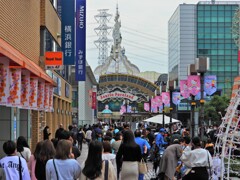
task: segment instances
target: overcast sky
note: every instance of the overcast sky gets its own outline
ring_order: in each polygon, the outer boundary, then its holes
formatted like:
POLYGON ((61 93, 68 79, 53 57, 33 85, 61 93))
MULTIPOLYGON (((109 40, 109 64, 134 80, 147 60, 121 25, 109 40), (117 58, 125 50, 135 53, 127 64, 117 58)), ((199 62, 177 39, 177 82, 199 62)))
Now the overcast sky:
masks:
MULTIPOLYGON (((167 73, 168 69, 168 34, 167 30, 168 26, 168 21, 180 3, 181 4, 185 3, 190 4, 196 4, 198 0, 154 0, 118 0, 118 4, 121 22, 122 24, 121 30, 122 38, 122 46, 125 47, 126 52, 125 54, 132 63, 138 66, 141 72, 146 71, 155 71, 161 73, 167 73)), ((116 8, 117 0, 87 0, 87 53, 86 57, 88 62, 92 68, 93 72, 97 66, 98 58, 98 50, 94 43, 98 38, 94 30, 94 28, 98 27, 98 24, 93 16, 98 14, 98 9, 109 9, 108 12, 113 15, 108 24, 109 26, 113 27, 114 23, 114 17, 116 13, 116 8)), ((112 35, 110 32, 109 39, 112 39, 112 35)), ((110 46, 112 43, 109 43, 110 46)))

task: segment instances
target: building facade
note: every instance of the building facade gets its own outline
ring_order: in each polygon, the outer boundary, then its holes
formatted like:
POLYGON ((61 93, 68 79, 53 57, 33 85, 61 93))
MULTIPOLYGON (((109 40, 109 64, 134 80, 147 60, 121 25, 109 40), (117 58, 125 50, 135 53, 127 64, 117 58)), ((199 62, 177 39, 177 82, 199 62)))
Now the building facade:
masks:
MULTIPOLYGON (((0 13, 0 60, 1 68, 5 68, 7 73, 11 72, 12 74, 8 74, 6 83, 11 83, 14 79, 13 72, 19 72, 20 79, 18 79, 19 85, 15 90, 19 92, 23 84, 24 73, 28 73, 29 79, 36 78, 39 84, 49 85, 51 88, 55 88, 54 91, 61 89, 62 94, 52 93, 51 98, 53 103, 49 111, 44 108, 39 109, 38 106, 34 108, 28 107, 22 107, 22 104, 17 104, 13 101, 6 100, 6 102, 3 101, 4 93, 1 93, 0 114, 1 112, 0 123, 1 123, 0 130, 1 139, 0 142, 0 147, 2 147, 3 142, 10 139, 15 141, 18 136, 24 136, 28 141, 32 149, 34 149, 37 142, 43 139, 43 128, 48 125, 52 134, 50 138, 54 137, 54 134, 56 129, 61 122, 66 127, 71 121, 71 103, 72 99, 71 90, 71 85, 61 77, 60 73, 52 72, 57 78, 57 82, 44 71, 45 65, 44 56, 46 51, 56 51, 60 50, 61 39, 58 34, 61 34, 61 21, 56 10, 56 1, 44 0, 38 1, 34 0, 18 1, 11 1, 0 1, 1 8, 0 13), (67 86, 69 89, 69 93, 66 92, 67 86)), ((5 80, 1 74, 1 91, 9 87, 10 94, 12 86, 5 85, 5 80)), ((21 101, 23 98, 22 93, 20 97, 21 101)), ((1 153, 0 156, 5 155, 1 153)), ((42 97, 40 100, 44 100, 42 97)))
POLYGON ((179 81, 187 78, 187 66, 190 64, 195 64, 195 59, 202 56, 210 58, 210 68, 207 74, 212 75, 217 75, 217 85, 218 89, 222 90, 222 94, 230 95, 234 79, 239 74, 238 61, 238 48, 234 40, 234 36, 232 29, 235 14, 238 10, 239 6, 239 2, 200 2, 197 4, 180 4, 170 19, 168 24, 169 30, 169 76, 170 80, 177 80, 179 86, 179 81))

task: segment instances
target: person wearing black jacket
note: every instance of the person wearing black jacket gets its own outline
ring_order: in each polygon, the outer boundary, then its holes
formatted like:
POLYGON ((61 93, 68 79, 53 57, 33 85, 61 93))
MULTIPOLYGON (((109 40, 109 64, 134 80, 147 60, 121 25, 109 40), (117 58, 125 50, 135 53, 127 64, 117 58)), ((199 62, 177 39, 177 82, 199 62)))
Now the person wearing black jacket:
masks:
POLYGON ((43 137, 44 140, 49 139, 49 135, 50 137, 51 133, 49 133, 49 126, 46 126, 43 131, 43 135, 44 139, 43 137))

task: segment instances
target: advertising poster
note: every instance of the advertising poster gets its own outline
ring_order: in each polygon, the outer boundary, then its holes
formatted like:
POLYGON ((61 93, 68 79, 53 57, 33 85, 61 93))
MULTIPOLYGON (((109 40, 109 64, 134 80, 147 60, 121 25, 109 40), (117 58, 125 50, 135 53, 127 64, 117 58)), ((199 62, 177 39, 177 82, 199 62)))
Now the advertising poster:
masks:
POLYGON ((48 111, 49 107, 49 96, 50 86, 47 84, 45 84, 45 88, 44 92, 45 90, 44 95, 45 93, 44 98, 44 105, 45 111, 48 111))
POLYGON ((157 103, 154 97, 153 99, 152 97, 151 102, 151 112, 156 113, 157 113, 158 109, 157 103))
POLYGON ((20 107, 21 105, 21 69, 9 69, 9 95, 7 101, 8 106, 20 107))
POLYGON ((53 88, 54 87, 50 86, 49 91, 49 107, 48 111, 51 112, 53 111, 53 88))
POLYGON ((150 110, 149 103, 144 103, 144 109, 145 111, 149 111, 150 110))
POLYGON ((88 103, 89 107, 92 107, 92 89, 88 90, 88 97, 89 95, 88 103))
POLYGON ((180 93, 184 98, 188 98, 190 95, 188 88, 188 81, 186 80, 180 80, 180 93))
POLYGON ((162 105, 162 96, 155 96, 155 99, 154 97, 156 105, 159 107, 162 105))
POLYGON ((207 75, 209 76, 205 76, 204 79, 204 91, 205 91, 207 95, 211 95, 217 91, 217 79, 216 75, 207 75))
POLYGON ((172 92, 172 102, 176 105, 178 105, 179 104, 181 100, 181 96, 180 92, 172 92))
POLYGON ((168 92, 162 92, 162 102, 163 102, 165 106, 169 106, 170 104, 170 93, 168 92))
POLYGON ((197 95, 200 90, 200 76, 195 75, 191 75, 189 76, 188 77, 188 87, 189 93, 195 96, 197 95))
POLYGON ((38 91, 38 78, 36 77, 30 77, 30 84, 29 99, 29 107, 32 109, 37 109, 37 105, 38 91))
POLYGON ((0 57, 1 62, 0 63, 0 105, 6 105, 7 103, 7 99, 9 95, 9 60, 6 58, 0 57))
POLYGON ((38 83, 38 95, 37 102, 38 110, 44 110, 44 97, 45 93, 44 95, 45 89, 45 81, 39 80, 38 83))
POLYGON ((29 95, 30 89, 30 72, 27 70, 22 70, 21 85, 21 108, 28 109, 29 107, 29 97, 30 93, 29 95))

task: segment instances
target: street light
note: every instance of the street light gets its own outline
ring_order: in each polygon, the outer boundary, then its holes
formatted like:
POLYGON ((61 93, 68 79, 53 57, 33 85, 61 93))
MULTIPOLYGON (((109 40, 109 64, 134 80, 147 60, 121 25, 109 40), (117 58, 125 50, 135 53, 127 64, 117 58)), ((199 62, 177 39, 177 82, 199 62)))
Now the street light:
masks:
POLYGON ((206 73, 209 68, 209 58, 205 57, 198 57, 200 58, 196 58, 195 65, 195 70, 199 73, 200 73, 201 90, 200 109, 200 114, 199 123, 198 123, 200 127, 200 134, 201 140, 203 140, 204 130, 204 125, 203 127, 204 119, 204 73, 206 73))

